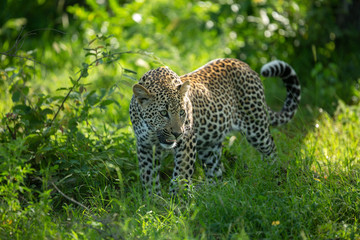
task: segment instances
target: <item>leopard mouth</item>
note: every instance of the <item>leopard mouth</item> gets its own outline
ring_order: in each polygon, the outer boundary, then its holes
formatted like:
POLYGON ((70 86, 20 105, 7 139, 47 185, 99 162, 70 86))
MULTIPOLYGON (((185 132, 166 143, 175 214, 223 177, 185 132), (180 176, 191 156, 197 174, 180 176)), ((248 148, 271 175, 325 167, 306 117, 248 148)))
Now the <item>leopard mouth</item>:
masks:
POLYGON ((166 149, 171 149, 175 147, 177 143, 177 141, 174 137, 170 136, 161 136, 160 138, 159 136, 159 141, 161 146, 166 149))
POLYGON ((177 144, 178 141, 177 140, 175 136, 166 131, 160 131, 162 132, 158 132, 157 135, 159 142, 162 147, 166 149, 170 149, 174 148, 177 144))

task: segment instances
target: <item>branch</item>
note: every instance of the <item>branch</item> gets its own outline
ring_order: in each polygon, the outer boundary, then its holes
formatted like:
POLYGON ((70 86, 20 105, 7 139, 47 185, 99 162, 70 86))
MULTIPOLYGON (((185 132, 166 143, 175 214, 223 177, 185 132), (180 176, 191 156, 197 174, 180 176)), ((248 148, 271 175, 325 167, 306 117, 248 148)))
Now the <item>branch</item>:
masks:
POLYGON ((70 201, 84 208, 88 211, 90 212, 90 209, 81 203, 66 195, 52 182, 51 183, 56 190, 64 197, 70 201))
MULTIPOLYGON (((64 106, 64 104, 75 87, 77 85, 73 85, 63 100, 56 113, 50 123, 49 127, 51 127, 54 121, 57 117, 59 113, 64 106)), ((82 74, 80 74, 80 75, 76 81, 76 82, 80 82, 78 81, 82 78, 82 74)))

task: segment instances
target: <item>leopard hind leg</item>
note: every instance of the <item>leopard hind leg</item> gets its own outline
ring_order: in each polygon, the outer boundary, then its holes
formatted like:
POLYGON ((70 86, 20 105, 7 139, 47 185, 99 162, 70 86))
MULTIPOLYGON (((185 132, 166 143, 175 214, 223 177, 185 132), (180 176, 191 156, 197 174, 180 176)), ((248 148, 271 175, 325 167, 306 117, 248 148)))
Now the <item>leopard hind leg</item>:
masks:
POLYGON ((250 124, 242 129, 242 132, 245 136, 248 142, 254 147, 262 154, 262 158, 265 159, 270 159, 271 163, 272 163, 276 162, 277 158, 277 153, 275 144, 272 136, 270 132, 268 124, 264 123, 262 124, 258 124, 252 123, 254 124, 250 124))

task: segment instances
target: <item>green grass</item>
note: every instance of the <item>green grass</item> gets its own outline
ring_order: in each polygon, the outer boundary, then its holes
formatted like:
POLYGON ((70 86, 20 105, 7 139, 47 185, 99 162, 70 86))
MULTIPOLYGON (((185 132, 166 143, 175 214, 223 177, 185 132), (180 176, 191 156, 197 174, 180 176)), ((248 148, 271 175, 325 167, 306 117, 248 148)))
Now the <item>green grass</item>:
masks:
MULTIPOLYGON (((42 189, 50 190, 38 193, 25 190, 18 192, 18 203, 11 207, 3 202, 1 210, 0 239, 208 239, 360 239, 359 219, 360 207, 360 163, 359 158, 360 114, 360 106, 346 106, 340 102, 336 115, 332 117, 322 111, 314 123, 307 125, 301 120, 301 116, 287 126, 272 130, 279 152, 279 163, 288 170, 275 176, 276 169, 260 159, 260 155, 239 135, 226 139, 224 153, 225 179, 215 185, 200 185, 203 174, 199 167, 194 179, 195 189, 187 200, 172 202, 167 194, 168 177, 162 177, 164 198, 144 199, 138 177, 135 155, 135 143, 131 134, 120 133, 103 151, 81 151, 69 153, 70 148, 58 149, 61 154, 73 157, 73 159, 58 158, 57 167, 48 169, 42 176, 52 176, 48 183, 43 183, 42 189), (61 161, 66 161, 72 169, 67 173, 59 173, 56 168, 66 169, 61 161), (87 207, 87 210, 76 203, 65 198, 64 194, 87 207), (50 182, 57 185, 64 195, 55 190, 50 182), (21 199, 33 199, 29 204, 21 199), (27 194, 32 194, 30 198, 21 197, 27 194)), ((171 161, 163 168, 164 176, 171 172, 171 161)), ((10 151, 21 147, 22 142, 17 142, 10 151)), ((24 171, 30 171, 24 168, 13 174, 20 174, 24 171)), ((19 179, 12 184, 25 185, 19 179)), ((80 149, 81 146, 74 144, 73 148, 80 149)), ((21 155, 12 157, 20 159, 21 155)))

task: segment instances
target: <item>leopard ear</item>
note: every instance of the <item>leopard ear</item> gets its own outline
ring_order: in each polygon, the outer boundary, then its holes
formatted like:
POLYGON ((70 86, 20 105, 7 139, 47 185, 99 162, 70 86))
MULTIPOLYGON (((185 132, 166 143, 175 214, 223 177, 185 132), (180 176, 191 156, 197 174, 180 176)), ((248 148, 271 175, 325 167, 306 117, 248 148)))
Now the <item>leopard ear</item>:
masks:
POLYGON ((185 97, 188 92, 190 88, 190 81, 185 81, 181 86, 180 84, 180 89, 179 89, 181 96, 185 97))
POLYGON ((139 84, 135 84, 133 87, 133 92, 136 99, 140 105, 143 105, 148 103, 149 101, 153 96, 146 88, 139 84))

